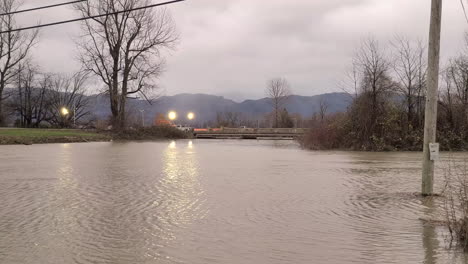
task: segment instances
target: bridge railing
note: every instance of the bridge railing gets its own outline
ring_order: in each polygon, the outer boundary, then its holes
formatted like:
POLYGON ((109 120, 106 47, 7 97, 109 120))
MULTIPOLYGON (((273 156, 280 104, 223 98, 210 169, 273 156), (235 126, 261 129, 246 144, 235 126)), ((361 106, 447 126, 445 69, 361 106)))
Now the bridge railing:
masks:
POLYGON ((208 129, 205 131, 200 131, 196 133, 217 133, 240 134, 303 134, 308 130, 304 128, 231 128, 223 127, 221 128, 214 128, 208 129))

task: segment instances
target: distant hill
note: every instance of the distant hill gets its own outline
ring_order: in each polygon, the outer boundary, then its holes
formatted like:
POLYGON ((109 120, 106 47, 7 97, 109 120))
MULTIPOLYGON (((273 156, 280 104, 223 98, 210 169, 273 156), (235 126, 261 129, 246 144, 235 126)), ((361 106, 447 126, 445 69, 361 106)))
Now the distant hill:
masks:
MULTIPOLYGON (((306 117, 310 116, 319 111, 320 101, 323 101, 327 106, 327 113, 333 113, 346 111, 353 98, 349 94, 345 93, 329 93, 313 96, 303 96, 295 95, 291 96, 287 104, 286 109, 291 113, 296 113, 306 117)), ((265 98, 257 100, 247 100, 237 104, 235 108, 237 112, 249 113, 252 114, 265 114, 272 111, 270 100, 271 99, 265 98)))
MULTIPOLYGON (((197 118, 197 122, 203 122, 215 120, 217 112, 239 112, 254 117, 262 116, 272 111, 268 98, 253 100, 248 100, 238 103, 224 97, 205 94, 180 94, 172 96, 163 96, 153 101, 151 105, 146 100, 129 99, 128 109, 136 113, 140 110, 144 110, 145 120, 151 123, 157 113, 166 113, 172 110, 184 115, 188 112, 194 112, 197 118)), ((329 113, 341 112, 346 110, 352 100, 351 95, 344 93, 328 93, 314 96, 305 96, 293 95, 288 102, 286 108, 292 114, 296 113, 306 117, 310 116, 319 111, 320 100, 328 106, 327 111, 329 113)), ((98 118, 103 119, 107 118, 110 114, 108 98, 104 96, 100 95, 98 96, 92 96, 91 110, 98 118)))

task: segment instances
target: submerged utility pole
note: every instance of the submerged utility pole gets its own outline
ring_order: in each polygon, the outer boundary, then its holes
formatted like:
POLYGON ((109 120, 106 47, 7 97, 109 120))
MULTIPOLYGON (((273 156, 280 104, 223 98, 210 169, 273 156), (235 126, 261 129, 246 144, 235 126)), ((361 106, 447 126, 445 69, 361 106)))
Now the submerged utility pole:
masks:
POLYGON ((422 195, 427 196, 433 194, 434 162, 435 158, 431 156, 430 144, 436 143, 436 131, 437 115, 438 91, 439 73, 440 51, 441 20, 442 14, 442 0, 432 0, 431 12, 430 29, 428 56, 427 95, 426 93, 425 116, 424 136, 423 155, 422 182, 422 195))

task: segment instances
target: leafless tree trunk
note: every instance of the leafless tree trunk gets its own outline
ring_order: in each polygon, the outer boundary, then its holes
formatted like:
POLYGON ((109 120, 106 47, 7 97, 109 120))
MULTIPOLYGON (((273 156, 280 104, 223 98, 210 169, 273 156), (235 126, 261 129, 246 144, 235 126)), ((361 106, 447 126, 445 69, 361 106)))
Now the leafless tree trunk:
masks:
POLYGON ((452 92, 452 83, 449 71, 445 70, 443 75, 443 79, 445 83, 445 86, 443 90, 441 90, 441 94, 439 103, 446 114, 446 118, 450 128, 457 128, 455 123, 454 110, 454 100, 452 92))
POLYGON ((448 76, 454 89, 454 95, 458 104, 460 107, 459 111, 460 119, 458 122, 463 130, 467 127, 466 123, 468 122, 468 58, 464 56, 459 56, 458 58, 451 60, 447 72, 448 76))
MULTIPOLYGON (((36 42, 38 31, 21 31, 19 32, 11 32, 0 34, 0 125, 4 125, 5 119, 4 121, 3 105, 5 97, 4 91, 11 83, 15 81, 17 74, 17 69, 18 64, 25 60, 30 50, 36 42)), ((0 30, 5 31, 15 29, 17 26, 13 15, 4 15, 0 17, 0 30)), ((8 13, 17 9, 21 2, 18 0, 0 0, 0 13, 8 13)))
POLYGON ((42 121, 44 121, 47 117, 47 109, 48 105, 46 96, 47 90, 49 87, 46 83, 41 80, 41 76, 36 67, 26 60, 26 64, 18 64, 18 79, 16 83, 17 87, 14 91, 10 101, 10 106, 17 115, 19 115, 20 121, 20 126, 25 127, 38 127, 42 121))
POLYGON ((266 93, 269 98, 270 98, 270 102, 273 108, 274 116, 274 127, 278 127, 280 120, 280 113, 285 106, 287 102, 291 95, 290 86, 286 79, 282 78, 276 78, 269 81, 267 86, 266 93))
POLYGON ((324 99, 325 98, 320 98, 319 105, 319 115, 320 113, 321 122, 323 123, 324 120, 327 113, 327 112, 329 105, 324 99))
POLYGON ((341 89, 344 92, 352 96, 353 96, 354 99, 358 97, 360 91, 359 90, 359 85, 363 78, 360 75, 361 73, 359 65, 355 58, 353 58, 353 61, 350 69, 346 71, 344 79, 338 83, 338 85, 341 89))
MULTIPOLYGON (((126 98, 132 94, 139 94, 145 98, 150 90, 156 88, 155 79, 161 74, 163 63, 160 52, 164 48, 173 48, 178 38, 173 21, 167 9, 143 9, 136 11, 106 16, 90 20, 86 20, 83 24, 83 40, 79 45, 81 49, 81 62, 86 70, 93 73, 102 80, 106 87, 106 92, 109 96, 114 128, 120 128, 125 126, 126 98)), ((90 0, 76 6, 77 10, 84 16, 120 11, 147 5, 149 0, 90 0)))
POLYGON ((377 119, 383 111, 383 102, 381 101, 382 97, 394 88, 394 84, 390 78, 389 74, 390 68, 390 64, 378 42, 374 38, 369 38, 363 42, 357 54, 356 59, 357 66, 360 72, 358 76, 362 76, 360 96, 363 96, 363 101, 370 105, 368 114, 370 118, 368 123, 365 127, 367 131, 365 131, 365 136, 369 136, 376 131, 377 119))
POLYGON ((415 120, 415 114, 419 112, 421 98, 420 97, 423 92, 421 90, 425 88, 425 83, 427 68, 425 60, 425 48, 420 40, 415 46, 411 41, 403 37, 400 36, 392 43, 396 51, 393 66, 394 72, 399 82, 398 89, 405 97, 407 120, 407 129, 410 130, 410 128, 418 124, 415 120))

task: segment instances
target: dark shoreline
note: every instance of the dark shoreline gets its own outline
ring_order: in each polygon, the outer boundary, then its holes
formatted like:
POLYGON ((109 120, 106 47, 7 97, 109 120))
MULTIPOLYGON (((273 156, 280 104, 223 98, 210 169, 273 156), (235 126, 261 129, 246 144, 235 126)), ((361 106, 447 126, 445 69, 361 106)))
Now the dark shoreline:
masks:
POLYGON ((115 141, 123 142, 128 141, 160 140, 169 139, 180 139, 190 137, 187 134, 172 127, 149 127, 147 128, 130 129, 119 131, 107 131, 89 130, 67 129, 62 129, 8 128, 0 129, 0 145, 24 145, 43 144, 66 143, 106 142, 115 141))

